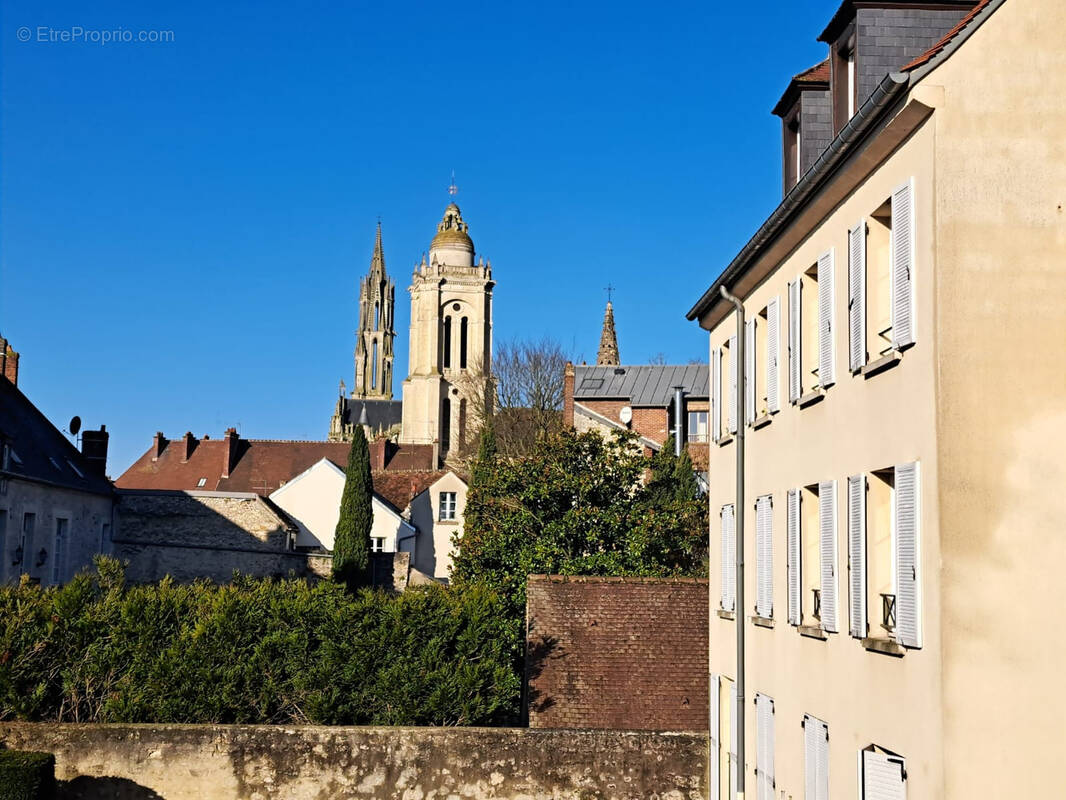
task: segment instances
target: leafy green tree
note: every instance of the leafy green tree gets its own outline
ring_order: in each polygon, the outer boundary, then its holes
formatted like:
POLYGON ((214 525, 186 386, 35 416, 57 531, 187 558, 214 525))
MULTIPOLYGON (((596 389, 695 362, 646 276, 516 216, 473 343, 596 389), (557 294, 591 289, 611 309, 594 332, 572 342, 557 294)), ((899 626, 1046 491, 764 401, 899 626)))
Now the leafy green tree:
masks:
POLYGON ((345 583, 351 590, 367 584, 369 576, 370 536, 372 525, 372 484, 368 446, 362 427, 357 425, 349 455, 339 517, 335 533, 332 569, 333 579, 345 583))
POLYGON ((456 586, 484 583, 508 603, 513 619, 520 622, 524 615, 526 577, 530 574, 633 575, 652 576, 696 573, 701 568, 707 534, 700 521, 704 500, 678 480, 680 458, 650 465, 632 434, 602 435, 566 430, 540 443, 527 458, 512 461, 499 459, 476 480, 467 499, 463 534, 451 575, 456 586), (641 482, 650 466, 652 470, 653 485, 641 482))
POLYGON ((483 484, 490 478, 495 466, 495 462, 497 455, 497 445, 495 431, 491 418, 483 426, 480 436, 478 452, 472 466, 472 486, 478 486, 483 484))

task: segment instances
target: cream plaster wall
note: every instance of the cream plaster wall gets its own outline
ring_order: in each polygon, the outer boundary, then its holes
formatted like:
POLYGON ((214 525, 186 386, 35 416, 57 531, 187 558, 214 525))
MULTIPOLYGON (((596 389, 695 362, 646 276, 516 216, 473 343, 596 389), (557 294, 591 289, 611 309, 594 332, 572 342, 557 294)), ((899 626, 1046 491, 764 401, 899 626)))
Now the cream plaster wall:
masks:
MULTIPOLYGON (((935 128, 926 121, 879 169, 863 181, 743 300, 752 315, 776 296, 781 306, 779 381, 782 409, 761 429, 747 428, 747 471, 745 619, 754 613, 756 578, 754 501, 759 495, 772 494, 774 629, 747 625, 748 784, 755 787, 755 693, 764 693, 775 700, 776 749, 775 770, 777 789, 786 796, 804 796, 803 716, 806 712, 827 722, 830 733, 830 796, 855 796, 857 752, 873 742, 907 757, 909 800, 942 797, 940 618, 937 573, 939 569, 935 393, 936 349, 933 335, 935 214, 934 189, 935 128), (846 515, 846 477, 910 461, 921 461, 921 530, 923 585, 923 647, 899 658, 869 651, 848 634, 846 515), (894 367, 869 377, 852 376, 848 370, 847 245, 849 228, 878 208, 898 186, 913 178, 916 209, 915 305, 917 341, 894 367), (822 641, 802 636, 787 621, 786 490, 826 480, 837 481, 837 631, 822 641), (820 401, 803 408, 788 403, 788 282, 810 268, 831 247, 834 252, 834 337, 836 382, 820 401)), ((713 671, 734 679, 736 622, 717 617, 721 582, 719 509, 735 500, 735 444, 710 447, 711 573, 710 664, 713 671)), ((710 346, 721 346, 737 331, 733 314, 711 330, 710 346)), ((879 621, 879 608, 871 608, 868 617, 873 628, 879 621)))
POLYGON ((937 410, 940 474, 940 535, 943 558, 943 668, 945 797, 1049 797, 1062 795, 1061 755, 1066 749, 1066 701, 1060 688, 1066 644, 1057 633, 1066 551, 1062 520, 1066 518, 1066 356, 1066 110, 1066 4, 1049 0, 1009 0, 942 66, 928 76, 920 88, 944 97, 935 114, 938 197, 937 343, 939 348, 937 410))
POLYGON ((411 506, 411 519, 420 532, 412 564, 417 569, 439 580, 448 581, 455 549, 452 539, 455 535, 461 536, 468 488, 465 482, 453 472, 448 472, 413 500, 411 506), (440 492, 456 492, 456 508, 455 521, 440 521, 440 492))
MULTIPOLYGON (((346 474, 327 459, 323 459, 272 493, 269 498, 298 525, 297 546, 320 546, 332 551, 346 474)), ((375 495, 372 499, 373 521, 371 537, 384 539, 384 552, 411 551, 417 531, 375 495)))

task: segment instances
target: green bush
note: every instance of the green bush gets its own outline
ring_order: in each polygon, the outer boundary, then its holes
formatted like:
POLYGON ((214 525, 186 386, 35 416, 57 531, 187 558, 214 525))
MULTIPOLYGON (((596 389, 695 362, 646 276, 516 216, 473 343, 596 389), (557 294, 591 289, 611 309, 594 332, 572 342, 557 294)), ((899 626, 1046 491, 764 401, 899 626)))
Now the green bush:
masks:
POLYGON ((514 630, 504 622, 498 597, 486 589, 455 590, 433 585, 394 596, 364 589, 353 595, 334 582, 237 578, 232 584, 177 584, 167 579, 158 584, 126 587, 115 561, 100 558, 95 575, 83 574, 61 587, 42 588, 28 583, 0 588, 0 719, 114 722, 386 724, 437 725, 501 724, 515 719, 522 683, 512 664, 514 630))
POLYGON ((0 800, 45 800, 53 797, 55 786, 54 772, 55 758, 51 753, 30 752, 9 750, 0 750, 0 800))

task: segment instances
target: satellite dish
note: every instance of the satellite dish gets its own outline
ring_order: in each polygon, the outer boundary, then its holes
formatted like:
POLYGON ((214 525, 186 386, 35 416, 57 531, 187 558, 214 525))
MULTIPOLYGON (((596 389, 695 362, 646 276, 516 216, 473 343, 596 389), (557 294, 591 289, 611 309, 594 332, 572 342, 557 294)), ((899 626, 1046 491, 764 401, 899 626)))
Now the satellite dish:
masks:
POLYGON ((82 422, 80 416, 75 415, 71 419, 69 423, 68 429, 71 435, 76 436, 80 431, 82 422))
POLYGON ((621 408, 619 414, 619 418, 622 423, 628 425, 632 420, 633 414, 631 406, 625 406, 621 408))

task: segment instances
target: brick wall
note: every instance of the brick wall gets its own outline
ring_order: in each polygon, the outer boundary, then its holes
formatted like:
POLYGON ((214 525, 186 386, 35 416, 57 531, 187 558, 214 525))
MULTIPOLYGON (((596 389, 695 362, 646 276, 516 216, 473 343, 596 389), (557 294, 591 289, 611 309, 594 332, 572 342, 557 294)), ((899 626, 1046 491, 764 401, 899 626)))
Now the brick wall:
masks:
POLYGON ((701 579, 663 579, 530 576, 527 591, 527 642, 526 671, 529 723, 532 728, 597 728, 635 730, 708 730, 708 582, 701 579))
MULTIPOLYGON (((668 428, 668 413, 666 407, 634 407, 632 420, 628 428, 639 434, 659 443, 664 443, 670 432, 668 428)), ((620 400, 579 400, 575 401, 588 409, 616 422, 620 422, 619 413, 623 407, 630 405, 628 401, 620 400)))

